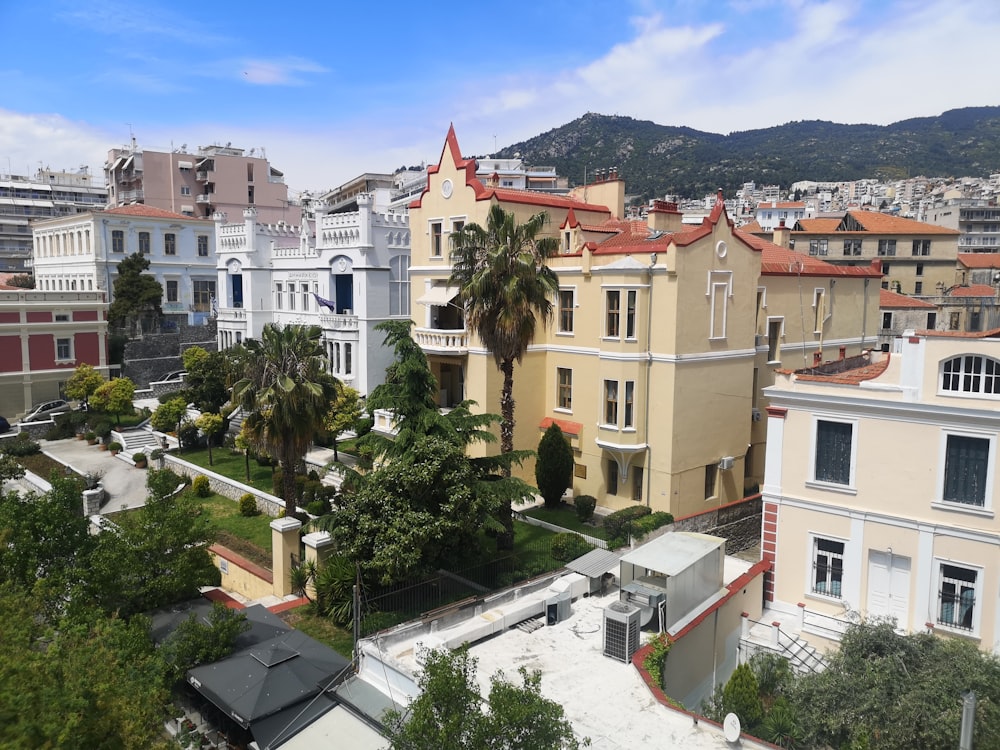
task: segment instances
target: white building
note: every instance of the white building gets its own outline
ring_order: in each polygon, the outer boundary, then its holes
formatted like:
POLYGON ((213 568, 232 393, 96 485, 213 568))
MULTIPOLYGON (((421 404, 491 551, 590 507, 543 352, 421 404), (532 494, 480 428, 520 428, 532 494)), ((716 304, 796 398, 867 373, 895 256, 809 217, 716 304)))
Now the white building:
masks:
POLYGON ((211 251, 215 227, 212 222, 178 214, 150 206, 135 204, 96 213, 91 212, 33 223, 33 262, 36 288, 45 291, 107 291, 109 303, 113 301, 117 266, 128 255, 141 252, 151 262, 148 271, 163 287, 162 310, 168 318, 194 325, 203 324, 211 313, 216 281, 215 260, 211 251))
POLYGON ((392 351, 383 346, 384 334, 374 329, 377 324, 388 319, 409 319, 409 294, 410 234, 407 214, 388 211, 389 191, 380 189, 356 196, 358 211, 327 214, 321 205, 311 228, 307 219, 301 227, 261 224, 253 208, 243 211, 243 223, 226 223, 225 215, 217 215, 216 250, 219 296, 218 336, 220 348, 228 348, 247 338, 258 338, 265 324, 316 324, 323 328, 323 343, 334 375, 364 396, 384 380, 385 369, 392 361, 392 351))

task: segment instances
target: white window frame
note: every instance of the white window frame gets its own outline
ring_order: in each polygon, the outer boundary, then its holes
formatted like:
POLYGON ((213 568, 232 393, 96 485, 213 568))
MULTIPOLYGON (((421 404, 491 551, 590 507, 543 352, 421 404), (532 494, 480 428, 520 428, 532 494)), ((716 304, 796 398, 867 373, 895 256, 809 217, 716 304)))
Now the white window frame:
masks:
MULTIPOLYGON (((985 399, 1000 399, 1000 387, 993 393, 988 393, 981 389, 987 375, 985 373, 986 364, 984 360, 993 360, 1000 368, 1000 359, 983 354, 967 352, 943 359, 938 364, 938 395, 949 397, 985 399), (960 383, 966 376, 966 371, 964 370, 965 358, 970 357, 981 357, 984 361, 983 371, 977 375, 973 373, 968 374, 979 379, 980 390, 965 390, 960 387, 958 390, 945 389, 944 385, 945 377, 944 369, 946 364, 957 359, 962 359, 962 369, 957 373, 960 383)), ((956 372, 949 375, 956 376, 956 372)))
POLYGON ((859 420, 839 415, 819 414, 813 414, 812 419, 810 437, 809 470, 806 486, 821 489, 852 494, 856 494, 856 467, 858 444, 858 432, 859 420), (848 485, 816 479, 816 451, 818 443, 818 431, 820 422, 830 422, 848 424, 852 426, 851 443, 850 473, 848 485))
POLYGON ((622 339, 622 319, 623 315, 622 310, 622 289, 612 289, 604 288, 604 311, 603 332, 602 339, 618 341, 622 339), (616 310, 616 333, 611 333, 610 328, 611 316, 610 295, 612 293, 618 294, 618 306, 616 310))
POLYGON ((733 296, 733 273, 729 271, 708 271, 706 295, 709 302, 709 340, 724 340, 727 335, 728 302, 733 296), (722 312, 721 331, 715 331, 716 313, 715 307, 718 289, 724 287, 725 291, 723 295, 725 305, 722 312))
POLYGON ((283 283, 276 280, 274 294, 275 292, 275 310, 281 310, 282 308, 283 302, 282 298, 283 294, 283 283))
POLYGON ((812 308, 813 307, 814 327, 813 334, 822 334, 822 328, 827 318, 826 313, 826 289, 821 287, 814 288, 812 308))
POLYGON ((938 466, 938 476, 936 486, 935 499, 931 506, 937 509, 968 513, 993 517, 994 513, 993 502, 997 441, 996 433, 949 428, 941 429, 939 445, 938 466), (958 502, 944 500, 944 489, 946 474, 947 445, 949 436, 964 437, 987 440, 989 445, 988 450, 988 462, 984 495, 984 502, 982 506, 958 502))
POLYGON ((984 567, 966 562, 939 557, 934 557, 935 571, 931 598, 934 608, 934 629, 967 636, 979 637, 983 609, 985 605, 983 587, 984 567), (966 569, 976 573, 976 581, 974 585, 975 596, 971 629, 950 625, 941 621, 941 604, 940 595, 943 585, 944 565, 966 569))
POLYGON ((568 367, 562 367, 556 366, 556 380, 555 387, 556 395, 554 411, 562 413, 572 414, 573 388, 573 369, 568 367), (560 376, 564 371, 569 373, 569 406, 567 407, 562 405, 562 386, 560 376))
POLYGON ((613 378, 605 378, 600 381, 601 406, 599 427, 618 431, 621 415, 621 393, 622 395, 621 381, 613 378), (615 383, 615 422, 607 422, 607 407, 610 402, 608 398, 608 383, 615 383))
POLYGON ((848 575, 848 551, 850 547, 849 539, 826 533, 819 533, 810 531, 807 536, 807 557, 806 576, 804 591, 805 596, 828 601, 842 601, 844 597, 844 590, 848 575), (844 549, 840 556, 842 562, 840 591, 838 595, 815 590, 815 573, 817 562, 818 545, 820 541, 830 542, 843 545, 844 549))
POLYGON ((575 336, 575 330, 576 320, 575 311, 578 307, 577 302, 577 291, 576 286, 560 286, 557 292, 556 301, 556 315, 557 319, 556 330, 556 335, 567 336, 575 336), (563 310, 561 297, 564 292, 569 292, 572 296, 572 303, 569 308, 572 319, 572 328, 568 330, 562 327, 562 314, 563 310))
POLYGON ((785 320, 784 316, 770 316, 766 316, 765 343, 768 349, 768 364, 780 364, 781 360, 781 347, 782 341, 785 337, 785 320), (775 355, 778 357, 774 359, 770 359, 770 338, 771 324, 774 322, 780 322, 780 329, 777 338, 775 355))
POLYGON ((75 361, 74 340, 73 336, 54 337, 55 357, 55 361, 62 363, 75 361), (61 340, 62 341, 68 342, 68 356, 64 357, 59 357, 59 348, 61 340))
POLYGON ((164 278, 164 302, 168 304, 175 304, 180 302, 181 291, 180 280, 176 278, 164 278), (175 299, 171 300, 169 294, 169 286, 171 283, 175 285, 175 299))
POLYGON ((430 259, 441 259, 445 257, 445 223, 443 217, 429 219, 427 224, 428 236, 428 250, 430 259), (435 253, 435 226, 437 226, 437 235, 439 239, 439 247, 437 248, 439 252, 435 253))

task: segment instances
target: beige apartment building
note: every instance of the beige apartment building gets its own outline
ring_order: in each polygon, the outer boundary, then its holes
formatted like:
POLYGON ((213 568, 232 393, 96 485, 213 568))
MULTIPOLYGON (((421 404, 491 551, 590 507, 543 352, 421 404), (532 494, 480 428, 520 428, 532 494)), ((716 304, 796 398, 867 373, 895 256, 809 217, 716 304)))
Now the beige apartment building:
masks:
POLYGON ((548 262, 560 279, 554 318, 531 346, 515 373, 515 448, 535 449, 544 429, 555 420, 569 437, 576 456, 574 492, 595 495, 603 506, 617 509, 639 501, 679 516, 736 500, 763 474, 764 427, 755 408, 759 387, 770 383, 770 370, 786 360, 840 357, 842 346, 854 354, 877 337, 877 281, 869 296, 863 293, 876 273, 869 269, 840 269, 735 231, 721 199, 700 226, 684 225, 674 204, 657 203, 646 221, 623 221, 625 185, 613 171, 602 181, 559 196, 500 187, 476 178, 476 161, 461 156, 454 130, 449 130, 439 163, 428 170, 427 189, 410 205, 412 310, 416 339, 427 354, 440 388, 441 407, 473 398, 482 410, 499 411, 500 375, 491 356, 465 327, 457 289, 449 286, 449 235, 468 222, 484 224, 491 205, 498 204, 522 221, 541 210, 549 214, 548 235, 558 238, 562 251, 548 262))
POLYGON ((985 650, 1000 651, 1000 567, 1000 523, 995 516, 1000 499, 996 479, 1000 410, 996 409, 1000 391, 1000 329, 978 334, 911 330, 896 341, 894 350, 796 372, 784 371, 765 393, 769 401, 767 467, 763 490, 764 510, 763 556, 775 566, 764 593, 774 609, 802 613, 803 633, 819 645, 830 645, 830 634, 855 616, 893 616, 900 631, 934 633, 972 639, 985 650), (809 623, 826 622, 826 627, 808 627, 809 623))
POLYGON ((240 148, 216 145, 200 147, 195 153, 189 153, 185 147, 168 152, 140 148, 134 138, 129 146, 110 150, 104 168, 107 187, 108 208, 138 203, 192 217, 211 219, 216 212, 226 213, 232 221, 239 221, 245 208, 254 207, 261 221, 268 223, 284 222, 296 226, 301 223, 301 207, 290 203, 283 174, 269 164, 262 149, 251 149, 249 153, 240 148))

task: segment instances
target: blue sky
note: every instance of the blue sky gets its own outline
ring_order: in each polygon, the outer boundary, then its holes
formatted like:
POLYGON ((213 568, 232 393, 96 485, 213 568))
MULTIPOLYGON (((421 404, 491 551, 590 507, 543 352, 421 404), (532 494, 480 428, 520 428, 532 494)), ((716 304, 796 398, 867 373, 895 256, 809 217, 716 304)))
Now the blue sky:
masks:
POLYGON ((0 0, 4 52, 0 57, 0 173, 31 174, 42 164, 60 170, 86 165, 99 174, 108 148, 126 143, 133 132, 140 146, 155 149, 229 142, 242 148, 262 147, 293 190, 330 188, 360 173, 437 160, 449 123, 454 123, 464 154, 481 155, 559 126, 591 110, 723 133, 810 119, 884 124, 909 117, 934 115, 951 108, 1000 104, 995 46, 1000 34, 1000 4, 992 0, 621 0, 508 0, 503 3, 452 2, 276 3, 215 1, 208 3, 37 0, 29 3, 0 0))

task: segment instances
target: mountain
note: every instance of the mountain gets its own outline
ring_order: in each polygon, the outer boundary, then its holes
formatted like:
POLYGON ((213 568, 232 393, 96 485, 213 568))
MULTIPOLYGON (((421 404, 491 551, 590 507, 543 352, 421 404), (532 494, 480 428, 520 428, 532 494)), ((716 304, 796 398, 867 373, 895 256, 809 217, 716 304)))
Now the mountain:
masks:
POLYGON ((1000 171, 1000 107, 974 107, 947 111, 939 116, 908 119, 885 126, 860 124, 851 125, 820 121, 798 121, 771 128, 735 132, 722 135, 617 116, 589 113, 567 124, 497 152, 496 157, 507 158, 520 154, 528 165, 552 165, 575 186, 593 178, 594 171, 616 166, 630 193, 646 199, 671 194, 696 198, 722 187, 729 196, 746 181, 788 187, 797 180, 842 181, 866 178, 896 179, 912 176, 983 176, 1000 171))

